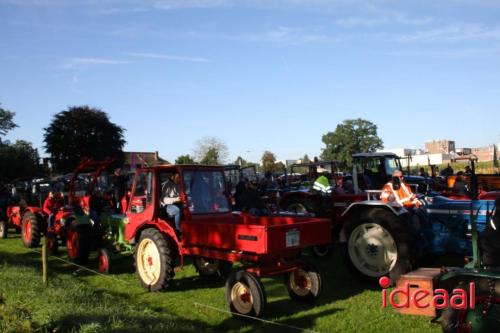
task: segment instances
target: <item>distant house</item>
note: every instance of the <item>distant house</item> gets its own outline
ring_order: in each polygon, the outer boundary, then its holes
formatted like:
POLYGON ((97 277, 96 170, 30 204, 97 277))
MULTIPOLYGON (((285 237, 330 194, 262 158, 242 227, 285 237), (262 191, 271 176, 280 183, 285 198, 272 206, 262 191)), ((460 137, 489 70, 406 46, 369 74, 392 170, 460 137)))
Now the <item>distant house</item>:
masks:
POLYGON ((124 163, 123 168, 127 170, 134 171, 135 169, 150 166, 161 164, 169 164, 169 162, 159 156, 158 151, 153 152, 124 152, 124 163))

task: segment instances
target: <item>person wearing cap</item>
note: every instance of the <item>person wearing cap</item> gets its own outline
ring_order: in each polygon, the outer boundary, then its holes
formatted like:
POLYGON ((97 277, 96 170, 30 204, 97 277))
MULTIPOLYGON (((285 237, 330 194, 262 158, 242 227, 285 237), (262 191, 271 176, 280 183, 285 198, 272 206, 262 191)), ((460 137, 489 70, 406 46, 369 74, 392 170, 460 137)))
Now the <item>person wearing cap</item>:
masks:
POLYGON ((181 180, 179 174, 175 173, 168 178, 162 185, 161 194, 162 192, 161 206, 165 209, 168 216, 174 218, 175 227, 179 233, 181 231, 181 227, 180 223, 181 217, 181 213, 180 208, 175 204, 181 202, 179 189, 179 185, 181 180))
POLYGON ((408 184, 404 182, 403 174, 401 170, 395 170, 390 181, 384 185, 380 199, 384 202, 394 202, 403 207, 408 208, 419 207, 420 203, 408 184))
POLYGON ((54 215, 57 211, 59 208, 63 207, 64 203, 64 197, 62 193, 60 192, 56 193, 56 196, 51 190, 48 194, 48 195, 43 204, 42 209, 44 213, 48 215, 48 228, 52 227, 53 223, 54 215))

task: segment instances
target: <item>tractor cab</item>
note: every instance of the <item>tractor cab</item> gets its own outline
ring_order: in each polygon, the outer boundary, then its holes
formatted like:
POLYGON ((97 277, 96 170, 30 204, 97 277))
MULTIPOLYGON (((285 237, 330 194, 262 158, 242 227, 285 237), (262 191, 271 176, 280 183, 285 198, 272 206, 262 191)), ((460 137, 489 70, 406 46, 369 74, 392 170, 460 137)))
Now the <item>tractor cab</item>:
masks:
MULTIPOLYGON (((353 161, 353 170, 352 175, 356 174, 358 176, 353 178, 353 182, 362 190, 380 190, 391 178, 393 173, 396 169, 403 170, 400 157, 395 154, 387 152, 376 152, 374 153, 361 153, 352 155, 353 161)), ((425 193, 427 190, 427 180, 423 177, 406 174, 405 177, 405 181, 414 188, 415 192, 425 193)))
POLYGON ((302 188, 309 189, 321 173, 326 173, 327 177, 330 181, 330 183, 341 187, 343 174, 342 169, 342 162, 333 160, 331 161, 319 161, 307 163, 298 163, 291 165, 288 177, 288 183, 291 188, 302 188))

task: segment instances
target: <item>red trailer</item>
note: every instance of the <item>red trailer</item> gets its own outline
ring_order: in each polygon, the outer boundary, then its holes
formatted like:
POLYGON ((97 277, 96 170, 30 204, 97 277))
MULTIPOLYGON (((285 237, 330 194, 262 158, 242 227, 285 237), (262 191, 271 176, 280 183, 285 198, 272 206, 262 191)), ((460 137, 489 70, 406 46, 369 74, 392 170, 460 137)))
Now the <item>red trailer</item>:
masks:
POLYGON ((197 269, 202 276, 213 275, 228 276, 226 286, 226 298, 231 311, 238 314, 259 316, 263 313, 266 303, 266 296, 260 277, 282 274, 290 296, 296 300, 315 301, 321 293, 321 278, 317 269, 299 258, 302 249, 316 245, 324 245, 330 242, 330 220, 305 217, 257 217, 239 213, 232 213, 228 201, 223 167, 191 165, 174 166, 170 165, 141 169, 136 172, 125 221, 125 237, 128 242, 135 245, 135 258, 137 273, 143 286, 150 291, 159 291, 167 288, 174 275, 174 267, 177 260, 182 268, 186 257, 192 257, 197 269), (169 182, 174 182, 178 192, 179 201, 171 204, 179 208, 181 219, 181 230, 175 230, 174 216, 168 214, 166 205, 162 205, 165 189, 169 182), (240 269, 231 273, 232 262, 244 263, 240 269))

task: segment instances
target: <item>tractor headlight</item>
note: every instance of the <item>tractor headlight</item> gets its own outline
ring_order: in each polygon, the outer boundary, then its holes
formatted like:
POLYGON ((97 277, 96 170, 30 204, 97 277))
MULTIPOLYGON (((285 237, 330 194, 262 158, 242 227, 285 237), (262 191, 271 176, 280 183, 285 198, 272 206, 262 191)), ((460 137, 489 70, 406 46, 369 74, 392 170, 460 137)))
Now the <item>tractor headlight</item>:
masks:
POLYGON ((61 226, 64 227, 66 222, 67 221, 63 218, 61 218, 60 221, 61 226))

